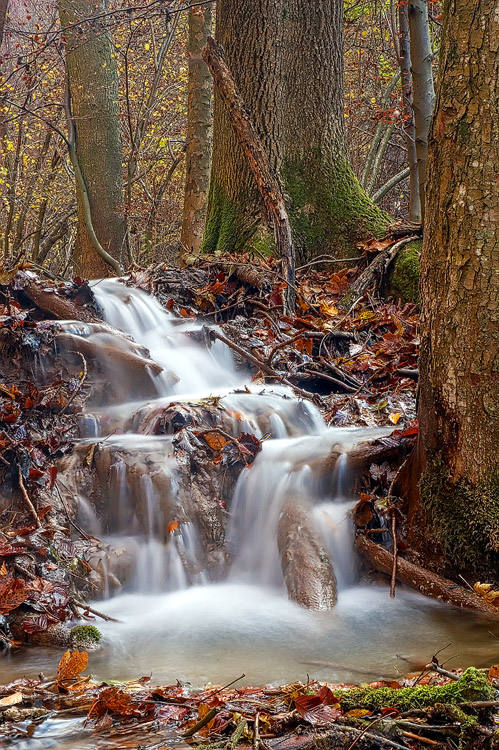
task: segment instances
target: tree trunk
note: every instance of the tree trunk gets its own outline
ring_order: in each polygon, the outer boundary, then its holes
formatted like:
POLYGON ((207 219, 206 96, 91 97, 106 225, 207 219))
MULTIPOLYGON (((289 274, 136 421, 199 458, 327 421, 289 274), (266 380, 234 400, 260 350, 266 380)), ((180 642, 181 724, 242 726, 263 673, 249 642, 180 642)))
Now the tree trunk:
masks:
POLYGON ((498 464, 499 426, 499 344, 498 315, 499 185, 496 168, 499 161, 499 68, 496 0, 446 0, 439 72, 439 90, 431 138, 426 209, 427 219, 421 262, 423 319, 420 365, 419 437, 417 457, 421 475, 419 501, 430 530, 439 541, 451 564, 472 574, 497 576, 499 568, 499 473, 498 464))
POLYGON ((205 224, 209 185, 211 145, 211 115, 212 81, 210 73, 201 55, 202 50, 212 32, 212 14, 210 5, 195 7, 189 9, 189 28, 187 52, 189 70, 188 85, 188 114, 186 144, 186 174, 181 242, 183 257, 199 253, 205 224))
POLYGON ((7 12, 9 0, 0 0, 0 47, 3 41, 4 28, 7 12))
POLYGON ((408 4, 407 0, 403 0, 398 7, 399 46, 400 50, 399 61, 401 74, 402 94, 405 107, 405 116, 404 131, 406 143, 409 172, 409 181, 410 191, 408 217, 410 222, 421 222, 421 205, 419 191, 419 183, 413 105, 413 85, 411 68, 408 4))
POLYGON ((428 7, 427 0, 409 0, 408 13, 410 36, 410 57, 412 66, 413 88, 413 107, 415 124, 416 148, 421 214, 421 218, 424 222, 425 193, 428 150, 428 141, 435 96, 434 91, 432 66, 433 58, 429 29, 428 7))
MULTIPOLYGON (((66 32, 67 55, 66 59, 74 120, 76 154, 88 195, 92 225, 99 244, 119 263, 124 257, 125 219, 123 213, 122 141, 119 115, 117 62, 110 36, 102 19, 92 22, 91 17, 108 9, 105 0, 59 0, 59 15, 63 27, 85 18, 90 20, 66 32)), ((102 258, 96 249, 81 193, 78 189, 78 232, 74 258, 74 271, 86 278, 109 276, 114 270, 102 258)))
MULTIPOLYGON (((278 176, 284 193, 299 257, 303 259, 323 254, 354 253, 356 242, 370 235, 383 233, 388 222, 388 216, 372 203, 360 186, 350 165, 345 142, 343 99, 342 3, 326 0, 258 0, 242 3, 237 0, 220 0, 217 9, 217 36, 225 51, 226 61, 242 98, 249 110, 271 167, 278 176)), ((262 225, 261 204, 256 186, 220 98, 215 95, 214 147, 207 224, 202 249, 209 252, 226 252, 243 248, 262 225)), ((268 235, 262 230, 252 244, 269 247, 268 235)), ((264 224, 268 225, 268 216, 264 216, 264 224)))

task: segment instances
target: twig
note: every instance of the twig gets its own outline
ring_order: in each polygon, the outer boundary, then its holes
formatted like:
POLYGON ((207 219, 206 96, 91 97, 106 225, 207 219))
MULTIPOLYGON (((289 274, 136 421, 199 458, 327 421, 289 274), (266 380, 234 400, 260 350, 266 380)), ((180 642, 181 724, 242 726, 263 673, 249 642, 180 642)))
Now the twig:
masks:
POLYGON ((415 739, 423 743, 428 744, 433 746, 441 744, 438 741, 428 738, 422 736, 415 733, 409 731, 403 730, 402 735, 411 739, 415 739))
POLYGON ((72 603, 76 606, 85 611, 87 611, 97 616, 106 621, 120 623, 121 621, 117 619, 103 613, 85 604, 75 600, 72 600, 72 603))
POLYGON ((257 711, 255 715, 254 724, 254 750, 259 750, 260 737, 259 726, 259 717, 260 715, 258 711, 257 711))
POLYGON ((397 571, 397 555, 398 551, 397 547, 396 526, 396 513, 394 508, 392 508, 391 515, 392 538, 393 544, 393 565, 391 578, 390 591, 390 598, 395 598, 396 575, 397 571))
POLYGON ((440 674, 449 678, 449 679, 457 681, 460 678, 455 674, 445 669, 435 662, 431 662, 427 667, 428 670, 434 671, 440 674))
POLYGON ((63 414, 68 408, 73 401, 77 394, 81 389, 86 379, 88 373, 87 364, 84 355, 80 352, 73 351, 75 352, 70 352, 80 356, 83 364, 83 369, 81 377, 75 389, 68 400, 65 406, 61 410, 60 414, 63 414))
POLYGON ((214 707, 194 725, 191 728, 184 732, 182 736, 185 738, 191 737, 195 734, 213 719, 216 715, 218 711, 218 707, 214 707))
POLYGON ((24 499, 30 510, 35 520, 36 526, 39 528, 43 527, 37 512, 29 496, 23 481, 21 468, 19 465, 18 470, 18 478, 19 486, 23 495, 24 499))

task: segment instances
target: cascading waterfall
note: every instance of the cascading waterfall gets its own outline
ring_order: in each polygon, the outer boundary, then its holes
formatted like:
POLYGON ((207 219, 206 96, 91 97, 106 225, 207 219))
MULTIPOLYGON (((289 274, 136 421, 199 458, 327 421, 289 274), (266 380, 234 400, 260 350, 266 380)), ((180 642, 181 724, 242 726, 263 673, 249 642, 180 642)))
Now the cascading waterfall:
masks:
MULTIPOLYGON (((307 673, 329 681, 401 674, 451 641, 462 665, 490 662, 489 625, 467 613, 449 610, 437 603, 398 588, 396 600, 390 600, 385 586, 361 585, 357 574, 349 512, 354 502, 347 462, 348 451, 361 440, 372 440, 390 430, 326 428, 317 410, 284 387, 253 385, 248 372, 237 368, 228 349, 218 342, 209 346, 201 325, 166 312, 152 296, 111 279, 91 284, 106 321, 124 333, 122 337, 105 326, 60 323, 71 347, 78 336, 99 352, 99 362, 114 387, 89 403, 81 421, 82 438, 76 450, 87 464, 94 451, 94 474, 105 491, 96 495, 84 487, 88 477, 81 468, 63 474, 61 481, 71 483, 72 473, 78 479, 71 491, 80 497, 80 525, 109 544, 110 556, 92 562, 107 578, 98 607, 122 622, 98 624, 104 635, 104 648, 92 657, 92 669, 99 675, 127 678, 151 672, 158 681, 188 680, 199 685, 210 679, 226 683, 244 671, 250 683, 303 679, 307 673), (223 412, 227 432, 237 436, 246 431, 260 438, 270 433, 254 463, 241 471, 226 509, 219 508, 226 526, 225 555, 208 565, 194 506, 184 490, 173 447, 178 435, 161 434, 161 416, 170 405, 202 405, 207 399, 223 412), (339 601, 333 610, 311 612, 288 600, 282 562, 282 539, 300 538, 301 512, 305 517, 335 572, 339 601), (317 471, 317 465, 334 452, 336 460, 327 471, 317 471), (134 377, 137 358, 147 365, 134 377), (283 528, 288 513, 296 527, 283 528), (116 577, 128 583, 116 589, 116 577), (115 352, 123 367, 115 365, 115 352)), ((39 669, 54 660, 38 649, 39 669)), ((209 490, 198 485, 198 504, 209 490)))

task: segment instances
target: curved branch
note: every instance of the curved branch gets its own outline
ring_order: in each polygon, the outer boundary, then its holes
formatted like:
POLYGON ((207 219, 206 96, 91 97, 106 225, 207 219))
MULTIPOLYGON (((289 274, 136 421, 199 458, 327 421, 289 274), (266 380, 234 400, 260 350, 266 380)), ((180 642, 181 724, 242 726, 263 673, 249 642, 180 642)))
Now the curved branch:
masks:
POLYGON ((392 177, 371 196, 372 201, 375 203, 379 203, 386 194, 394 187, 409 176, 411 168, 407 167, 392 177))

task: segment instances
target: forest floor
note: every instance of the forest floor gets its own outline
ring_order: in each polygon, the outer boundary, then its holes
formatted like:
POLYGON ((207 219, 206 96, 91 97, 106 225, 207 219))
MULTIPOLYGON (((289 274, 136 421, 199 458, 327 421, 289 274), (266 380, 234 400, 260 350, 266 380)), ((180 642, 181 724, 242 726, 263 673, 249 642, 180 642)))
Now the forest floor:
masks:
MULTIPOLYGON (((145 679, 125 684, 99 683, 81 675, 88 663, 87 642, 78 640, 69 626, 82 617, 91 620, 96 614, 84 603, 85 579, 90 570, 86 555, 92 538, 76 524, 74 512, 58 488, 58 462, 71 451, 78 434, 78 418, 93 383, 91 356, 60 362, 54 344, 57 318, 99 322, 100 315, 87 283, 78 278, 69 282, 37 276, 24 267, 1 279, 0 337, 3 355, 0 377, 0 479, 3 502, 0 511, 0 642, 8 649, 22 648, 24 642, 57 644, 57 637, 70 648, 58 665, 56 678, 21 679, 0 688, 0 721, 5 738, 28 736, 47 718, 87 715, 86 729, 128 746, 153 748, 190 743, 208 743, 212 750, 232 750, 239 742, 259 750, 295 750, 306 747, 493 747, 498 669, 465 674, 466 691, 454 690, 465 683, 439 668, 438 662, 398 683, 374 683, 365 694, 341 692, 345 686, 298 683, 277 688, 212 689, 190 695, 183 686, 151 687, 145 679), (442 686, 451 693, 427 693, 423 689, 442 686), (411 687, 414 703, 397 691, 411 687), (53 367, 38 367, 41 361, 56 363, 53 367), (152 737, 166 735, 168 743, 152 737)), ((156 295, 165 308, 181 318, 194 318, 212 327, 204 335, 225 342, 240 363, 251 366, 255 383, 283 383, 299 397, 313 400, 330 426, 393 426, 392 434, 373 443, 358 489, 359 503, 354 513, 355 526, 375 539, 384 518, 395 516, 395 504, 389 502, 397 473, 417 435, 416 405, 419 322, 417 305, 384 300, 373 286, 354 290, 359 268, 317 272, 312 265, 298 272, 296 314, 283 315, 283 284, 274 260, 240 256, 204 259, 182 272, 165 266, 134 270, 124 282, 156 295)), ((235 447, 231 441, 209 446, 211 460, 219 462, 235 447)), ((397 508, 398 552, 404 555, 404 508, 397 508)), ((478 609, 491 610, 486 591, 468 594, 478 609)), ((374 258, 390 248, 382 244, 363 248, 367 258, 374 258)), ((258 450, 238 443, 239 452, 258 450)))

